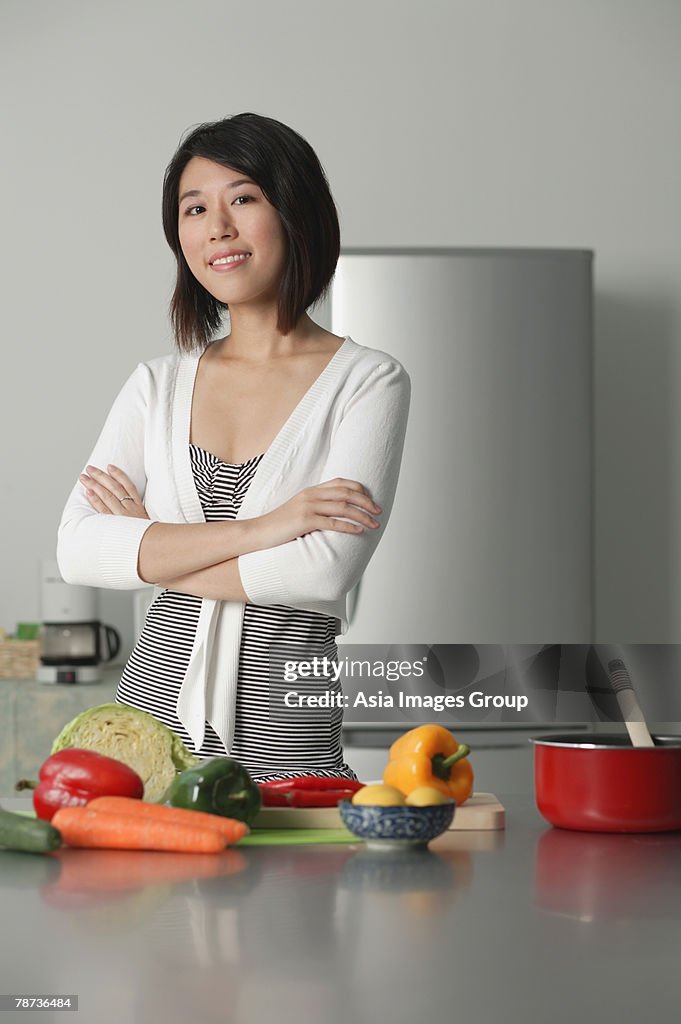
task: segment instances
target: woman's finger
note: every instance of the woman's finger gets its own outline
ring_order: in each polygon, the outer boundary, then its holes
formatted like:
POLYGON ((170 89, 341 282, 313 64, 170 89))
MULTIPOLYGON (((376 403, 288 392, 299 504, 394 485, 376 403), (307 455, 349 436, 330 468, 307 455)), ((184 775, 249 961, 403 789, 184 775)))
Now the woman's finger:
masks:
POLYGON ((139 511, 133 513, 133 509, 127 506, 137 505, 138 501, 127 497, 125 489, 108 474, 96 467, 88 466, 87 471, 92 475, 82 474, 80 478, 81 482, 85 488, 90 490, 99 500, 100 504, 97 510, 116 515, 128 515, 132 514, 139 515, 139 511))
POLYGON ((117 497, 108 487, 82 475, 81 481, 91 504, 98 512, 104 512, 118 516, 149 519, 149 516, 145 507, 139 499, 132 496, 125 495, 122 499, 117 497))
POLYGON ((355 491, 366 493, 366 489, 362 484, 357 481, 343 478, 334 478, 334 479, 322 482, 319 486, 323 486, 344 487, 349 488, 355 491))
POLYGON ((324 499, 343 500, 349 501, 368 510, 381 511, 380 507, 368 494, 363 486, 354 481, 334 480, 316 486, 321 496, 322 494, 324 499))
POLYGON ((359 508, 352 503, 347 501, 321 501, 317 506, 317 510, 318 514, 331 518, 343 517, 370 527, 375 528, 380 525, 379 521, 367 512, 359 508))
POLYGON ((136 502, 141 503, 141 498, 133 482, 123 470, 111 464, 107 468, 110 475, 114 480, 118 482, 123 489, 126 495, 135 498, 136 502))
POLYGON ((90 489, 86 487, 85 490, 86 496, 93 509, 99 513, 112 514, 110 510, 98 496, 90 489))
POLYGON ((318 516, 314 526, 313 525, 312 530, 331 530, 335 532, 356 533, 363 533, 366 528, 358 523, 348 521, 341 519, 323 516, 318 516))
POLYGON ((96 493, 102 500, 106 500, 107 495, 118 497, 117 492, 120 488, 108 475, 98 470, 96 471, 92 470, 82 473, 79 479, 83 485, 96 493))
POLYGON ((94 482, 99 488, 98 492, 103 498, 102 489, 106 489, 116 498, 120 500, 127 493, 124 487, 108 473, 96 467, 87 465, 86 469, 86 473, 94 482))
POLYGON ((119 499, 109 488, 92 477, 88 477, 81 475, 80 480, 85 489, 93 493, 105 507, 106 511, 117 514, 121 503, 119 499))
POLYGON ((319 493, 319 500, 324 502, 331 501, 338 503, 341 502, 361 508, 367 511, 376 512, 382 511, 381 507, 364 493, 358 491, 354 491, 346 487, 340 487, 325 489, 319 493))

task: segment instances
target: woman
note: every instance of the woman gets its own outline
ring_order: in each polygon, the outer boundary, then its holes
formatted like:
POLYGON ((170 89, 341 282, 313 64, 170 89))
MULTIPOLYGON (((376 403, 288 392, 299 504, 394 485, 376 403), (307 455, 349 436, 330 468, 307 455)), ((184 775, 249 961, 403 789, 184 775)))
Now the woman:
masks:
POLYGON ((245 113, 196 128, 182 141, 166 171, 163 192, 163 228, 178 265, 171 315, 178 352, 139 364, 116 399, 85 470, 68 499, 59 528, 57 558, 66 582, 126 589, 152 583, 160 588, 120 681, 115 700, 149 711, 176 732, 197 755, 233 755, 259 780, 305 773, 353 776, 342 755, 340 706, 284 714, 276 668, 281 651, 337 660, 336 635, 347 630, 346 597, 366 568, 390 513, 398 477, 409 406, 410 378, 395 358, 321 329, 305 312, 328 291, 340 250, 338 217, 324 172, 310 145, 293 130, 271 118, 245 113), (226 309, 229 313, 230 334, 212 341, 226 309))

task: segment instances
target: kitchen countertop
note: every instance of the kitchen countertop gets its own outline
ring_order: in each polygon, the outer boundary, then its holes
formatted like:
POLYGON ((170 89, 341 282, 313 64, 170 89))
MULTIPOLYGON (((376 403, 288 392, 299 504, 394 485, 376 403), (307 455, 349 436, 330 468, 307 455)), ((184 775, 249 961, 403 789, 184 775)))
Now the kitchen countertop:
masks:
MULTIPOLYGON (((0 854, 0 910, 3 922, 0 993, 78 994, 78 1022, 89 1024, 148 1022, 219 1024, 337 1024, 431 1021, 574 1023, 575 1019, 602 1024, 655 1016, 676 1019, 681 1000, 678 954, 681 938, 681 833, 624 836, 570 832, 550 828, 537 813, 531 796, 499 796, 508 811, 505 832, 447 833, 423 853, 370 853, 363 845, 246 847, 222 854, 222 877, 186 878, 187 860, 176 855, 70 850, 67 860, 5 852, 0 854)), ((2 1021, 68 1021, 61 1012, 11 1012, 2 1021)), ((188 868, 194 875, 212 870, 210 862, 196 856, 188 868)), ((3 800, 6 809, 30 807, 29 800, 3 800)))
POLYGON ((91 684, 44 684, 34 680, 0 680, 0 801, 13 795, 16 779, 35 777, 40 766, 50 752, 53 740, 67 723, 85 708, 113 701, 121 672, 121 666, 103 666, 101 680, 91 684))

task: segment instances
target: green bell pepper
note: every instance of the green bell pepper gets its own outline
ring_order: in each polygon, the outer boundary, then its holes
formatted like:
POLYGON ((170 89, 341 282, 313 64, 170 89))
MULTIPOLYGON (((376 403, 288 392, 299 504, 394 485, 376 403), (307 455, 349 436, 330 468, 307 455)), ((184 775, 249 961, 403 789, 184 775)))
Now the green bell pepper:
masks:
POLYGON ((234 760, 226 757, 216 757, 204 761, 194 767, 188 768, 177 775, 164 794, 160 802, 170 806, 216 814, 242 821, 250 826, 260 809, 261 803, 260 791, 243 766, 234 760))

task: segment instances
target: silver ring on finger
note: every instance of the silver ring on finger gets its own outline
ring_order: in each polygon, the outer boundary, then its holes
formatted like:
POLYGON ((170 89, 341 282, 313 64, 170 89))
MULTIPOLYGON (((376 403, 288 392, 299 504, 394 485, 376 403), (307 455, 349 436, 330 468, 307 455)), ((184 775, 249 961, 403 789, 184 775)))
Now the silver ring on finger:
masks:
POLYGON ((125 496, 119 499, 121 503, 125 502, 126 501, 133 501, 134 503, 135 499, 133 497, 129 496, 125 496))

